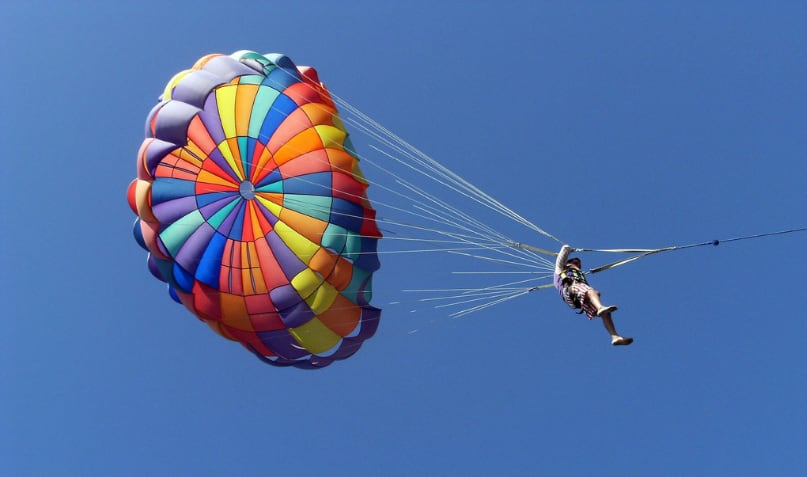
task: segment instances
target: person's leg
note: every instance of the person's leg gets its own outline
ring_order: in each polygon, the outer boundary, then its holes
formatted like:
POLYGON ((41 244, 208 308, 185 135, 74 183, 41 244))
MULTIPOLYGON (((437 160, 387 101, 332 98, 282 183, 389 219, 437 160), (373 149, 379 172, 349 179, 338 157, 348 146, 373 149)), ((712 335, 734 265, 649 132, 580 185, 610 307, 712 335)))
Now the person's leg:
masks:
POLYGON ((596 308, 597 312, 597 316, 601 316, 606 313, 611 314, 609 313, 617 310, 617 306, 604 306, 601 301, 600 297, 600 293, 596 290, 592 288, 587 292, 587 296, 592 305, 596 308))
POLYGON ((616 331, 614 323, 610 312, 604 312, 600 317, 606 329, 611 337, 611 341, 613 345, 629 345, 633 342, 633 338, 627 337, 623 337, 616 331))

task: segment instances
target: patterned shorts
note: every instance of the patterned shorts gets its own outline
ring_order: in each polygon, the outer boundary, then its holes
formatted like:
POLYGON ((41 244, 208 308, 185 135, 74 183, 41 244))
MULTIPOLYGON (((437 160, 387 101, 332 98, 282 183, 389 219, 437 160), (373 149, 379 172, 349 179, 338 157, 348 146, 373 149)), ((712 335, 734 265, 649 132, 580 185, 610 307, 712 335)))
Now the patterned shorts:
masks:
POLYGON ((587 284, 580 282, 574 282, 570 285, 564 287, 562 295, 565 302, 574 308, 582 308, 583 311, 589 319, 596 318, 597 309, 591 302, 588 296, 588 292, 593 289, 587 284))

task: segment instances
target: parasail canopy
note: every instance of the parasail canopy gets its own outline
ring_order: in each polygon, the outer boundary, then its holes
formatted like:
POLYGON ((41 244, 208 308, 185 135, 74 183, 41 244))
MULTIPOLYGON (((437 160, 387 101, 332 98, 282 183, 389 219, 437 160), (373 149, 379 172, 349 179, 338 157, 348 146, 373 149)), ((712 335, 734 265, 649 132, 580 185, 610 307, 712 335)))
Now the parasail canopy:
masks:
POLYGON ((225 338, 238 342, 271 365, 317 368, 351 356, 377 329, 381 310, 371 305, 373 271, 378 270, 377 241, 381 236, 366 192, 368 185, 333 100, 312 67, 297 67, 287 56, 240 51, 228 56, 216 54, 203 57, 190 69, 178 73, 168 83, 160 100, 147 117, 145 137, 137 157, 137 176, 128 189, 129 204, 137 215, 134 231, 137 242, 148 251, 148 266, 154 276, 168 284, 171 296, 225 338))

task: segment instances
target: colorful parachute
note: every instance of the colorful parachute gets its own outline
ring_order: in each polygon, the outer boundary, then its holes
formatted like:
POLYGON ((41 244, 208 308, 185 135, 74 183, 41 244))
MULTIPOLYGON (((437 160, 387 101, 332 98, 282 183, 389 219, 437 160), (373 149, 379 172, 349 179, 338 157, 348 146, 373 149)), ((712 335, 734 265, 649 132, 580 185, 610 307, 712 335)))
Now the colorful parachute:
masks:
POLYGON ((372 273, 380 267, 375 248, 380 235, 366 191, 368 185, 330 95, 312 68, 298 67, 286 56, 242 51, 228 56, 215 54, 202 57, 191 69, 179 73, 168 83, 160 101, 147 117, 146 137, 138 154, 137 177, 128 188, 128 201, 138 217, 134 229, 136 241, 148 251, 148 267, 157 278, 168 283, 171 296, 223 337, 237 341, 270 365, 318 368, 352 355, 377 329, 381 311, 370 305, 372 273))

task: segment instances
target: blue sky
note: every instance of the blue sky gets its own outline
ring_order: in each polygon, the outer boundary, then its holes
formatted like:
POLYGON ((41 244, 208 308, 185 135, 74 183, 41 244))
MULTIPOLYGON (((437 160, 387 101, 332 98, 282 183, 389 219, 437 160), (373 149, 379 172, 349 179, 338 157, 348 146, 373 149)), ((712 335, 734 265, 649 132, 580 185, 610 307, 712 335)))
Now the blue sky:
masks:
MULTIPOLYGON (((807 8, 794 2, 485 2, 407 2, 398 6, 374 1, 334 2, 37 2, 12 0, 1 5, 3 190, 0 372, 0 471, 17 476, 270 475, 804 475, 807 463, 801 443, 807 422, 806 328, 798 275, 806 261, 804 232, 659 255, 591 277, 608 301, 619 305, 617 327, 637 342, 628 348, 612 349, 600 324, 573 314, 552 291, 537 292, 456 320, 401 291, 416 286, 449 288, 473 278, 451 274, 454 257, 385 257, 375 282, 375 303, 384 309, 380 331, 353 358, 316 372, 267 367, 235 344, 222 340, 170 299, 145 268, 145 255, 130 237, 133 218, 125 199, 147 113, 170 76, 206 53, 245 50, 286 53, 299 64, 313 65, 333 92, 564 242, 584 248, 659 247, 735 237, 805 226, 807 59, 803 30, 807 8)), ((492 213, 477 218, 525 243, 555 249, 560 245, 492 213)), ((585 254, 585 265, 605 264, 612 255, 585 254)))

